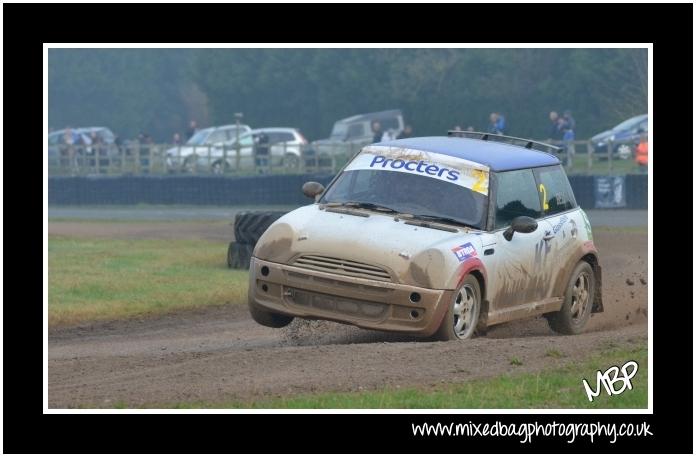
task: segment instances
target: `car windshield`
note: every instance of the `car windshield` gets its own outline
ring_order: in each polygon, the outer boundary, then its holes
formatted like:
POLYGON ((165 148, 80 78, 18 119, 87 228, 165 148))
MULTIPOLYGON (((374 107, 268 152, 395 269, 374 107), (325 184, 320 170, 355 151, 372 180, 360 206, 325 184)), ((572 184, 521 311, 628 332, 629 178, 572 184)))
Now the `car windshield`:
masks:
POLYGON ((344 123, 335 123, 332 130, 330 137, 334 139, 342 140, 346 138, 348 131, 348 124, 344 123))
POLYGON ((396 212, 422 217, 427 220, 465 225, 480 229, 485 227, 488 198, 485 194, 473 191, 468 188, 439 179, 423 175, 386 170, 361 170, 344 171, 325 193, 320 202, 337 204, 346 203, 355 206, 363 206, 367 208, 377 206, 383 209, 390 209, 396 212))
POLYGON ((612 130, 616 131, 620 131, 627 130, 633 127, 643 120, 644 120, 644 116, 636 116, 621 123, 614 127, 612 130))
POLYGON ((206 130, 201 130, 197 132, 187 141, 186 145, 196 146, 204 144, 207 138, 212 131, 212 129, 204 129, 206 130))

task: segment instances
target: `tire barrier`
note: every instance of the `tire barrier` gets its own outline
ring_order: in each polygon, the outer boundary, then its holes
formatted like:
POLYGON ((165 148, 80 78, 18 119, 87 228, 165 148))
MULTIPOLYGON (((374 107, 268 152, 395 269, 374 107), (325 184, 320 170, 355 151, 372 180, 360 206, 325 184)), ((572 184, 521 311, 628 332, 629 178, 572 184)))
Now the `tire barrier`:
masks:
POLYGON ((246 211, 238 213, 235 217, 234 228, 235 240, 239 243, 245 243, 254 246, 260 237, 272 223, 285 214, 285 211, 246 211))
POLYGON ((243 269, 248 270, 250 266, 250 261, 254 246, 246 243, 239 243, 234 241, 229 243, 227 255, 227 259, 228 267, 232 269, 243 269))
POLYGON ((234 226, 235 241, 229 243, 227 258, 229 268, 236 269, 249 269, 250 261, 254 247, 263 233, 267 230, 270 225, 286 213, 283 211, 247 211, 238 213, 235 217, 234 226))

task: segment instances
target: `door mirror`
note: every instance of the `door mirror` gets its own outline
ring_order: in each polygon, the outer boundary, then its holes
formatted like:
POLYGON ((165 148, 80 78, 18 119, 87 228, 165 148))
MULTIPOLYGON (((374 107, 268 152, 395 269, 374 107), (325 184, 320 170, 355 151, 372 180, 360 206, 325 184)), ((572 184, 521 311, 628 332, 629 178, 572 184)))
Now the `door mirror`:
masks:
POLYGON ((322 193, 325 189, 323 185, 317 182, 310 181, 303 184, 302 189, 303 194, 309 198, 315 198, 322 193))
POLYGON ((527 233, 532 233, 537 229, 538 225, 536 221, 532 218, 527 216, 518 216, 512 220, 510 227, 507 228, 503 234, 504 238, 508 241, 512 239, 514 232, 527 233))

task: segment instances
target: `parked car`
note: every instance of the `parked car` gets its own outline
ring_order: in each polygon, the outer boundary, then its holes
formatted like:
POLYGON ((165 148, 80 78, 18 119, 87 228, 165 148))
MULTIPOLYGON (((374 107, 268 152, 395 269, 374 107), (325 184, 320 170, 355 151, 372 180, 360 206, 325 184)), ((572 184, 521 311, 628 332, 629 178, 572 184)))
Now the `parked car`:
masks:
POLYGON ((242 124, 240 125, 232 124, 202 129, 196 132, 183 146, 170 148, 166 151, 167 165, 170 170, 174 170, 181 169, 185 171, 191 171, 195 168, 200 157, 206 157, 216 146, 220 146, 227 142, 237 139, 237 131, 239 128, 239 137, 252 130, 250 126, 242 124))
POLYGON ((329 138, 316 141, 312 143, 313 147, 317 154, 324 155, 336 155, 356 152, 363 146, 372 143, 374 134, 372 130, 372 125, 374 121, 379 121, 383 131, 392 130, 396 137, 404 128, 404 120, 401 110, 394 109, 390 110, 356 115, 337 121, 334 125, 329 138))
POLYGON ((578 205, 558 157, 539 150, 556 151, 555 147, 526 140, 521 145, 511 144, 512 138, 491 134, 460 132, 452 136, 402 139, 365 146, 325 188, 317 182, 304 183, 303 193, 316 201, 278 218, 263 234, 254 248, 250 266, 248 302, 252 317, 261 325, 278 328, 287 325, 296 317, 331 320, 366 328, 450 339, 467 339, 493 325, 537 315, 545 316, 553 330, 567 335, 581 332, 593 312, 602 312, 601 269, 588 218, 578 205))
MULTIPOLYGON (((110 129, 105 127, 83 127, 70 129, 72 132, 72 138, 75 149, 75 153, 79 155, 92 153, 91 140, 92 133, 96 133, 103 144, 110 145, 114 143, 116 137, 110 129)), ((48 136, 48 157, 54 159, 60 156, 62 150, 65 155, 67 146, 66 139, 66 129, 51 132, 48 136)))
POLYGON ((626 120, 609 130, 599 133, 591 138, 594 151, 602 153, 607 152, 608 143, 612 142, 612 152, 616 154, 619 158, 628 159, 632 154, 633 149, 640 139, 640 136, 648 132, 648 114, 643 114, 626 120))
MULTIPOLYGON (((289 168, 298 168, 300 163, 303 149, 309 143, 298 129, 285 127, 268 127, 251 130, 241 136, 239 140, 240 160, 239 164, 240 168, 252 168, 254 164, 254 148, 262 134, 266 135, 270 149, 270 157, 273 165, 289 168)), ((236 140, 231 140, 215 147, 211 153, 211 161, 206 157, 199 157, 199 167, 209 167, 213 173, 221 173, 227 170, 236 168, 237 164, 236 152, 237 148, 236 140)))

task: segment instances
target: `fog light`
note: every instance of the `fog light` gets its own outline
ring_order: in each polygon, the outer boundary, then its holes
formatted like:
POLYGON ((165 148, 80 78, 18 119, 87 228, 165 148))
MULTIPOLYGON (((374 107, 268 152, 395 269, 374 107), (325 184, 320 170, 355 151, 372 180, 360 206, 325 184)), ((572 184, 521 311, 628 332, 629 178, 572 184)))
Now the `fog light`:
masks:
POLYGON ((419 312, 416 310, 412 310, 410 313, 411 318, 416 319, 419 317, 419 312))
POLYGON ((268 276, 269 272, 269 268, 267 266, 263 266, 260 271, 263 276, 268 276))
POLYGON ((421 295, 419 293, 415 292, 414 292, 410 294, 410 301, 414 303, 418 303, 421 299, 421 295))

